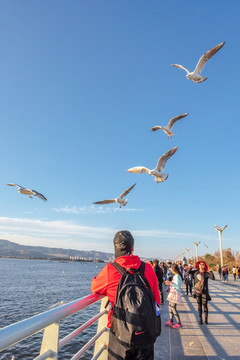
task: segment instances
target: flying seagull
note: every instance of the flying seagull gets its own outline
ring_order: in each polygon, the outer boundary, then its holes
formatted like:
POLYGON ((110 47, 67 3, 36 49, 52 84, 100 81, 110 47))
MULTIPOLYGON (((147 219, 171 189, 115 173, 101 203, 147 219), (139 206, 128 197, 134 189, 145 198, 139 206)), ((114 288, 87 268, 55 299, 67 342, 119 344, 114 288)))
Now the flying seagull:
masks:
POLYGON ((18 187, 18 192, 21 194, 28 195, 32 200, 32 196, 30 195, 36 196, 43 200, 43 201, 47 201, 48 200, 44 197, 45 196, 35 190, 29 189, 27 189, 19 185, 12 183, 8 183, 10 184, 6 184, 10 186, 14 186, 18 187))
POLYGON ((216 225, 214 225, 214 227, 217 231, 221 232, 229 225, 226 225, 221 228, 216 225))
POLYGON ((162 130, 166 133, 168 138, 173 136, 175 133, 171 131, 172 128, 175 123, 179 120, 183 118, 188 115, 188 113, 184 113, 184 114, 171 118, 167 126, 155 126, 150 130, 153 131, 162 130))
POLYGON ((163 155, 159 158, 157 165, 155 169, 151 170, 145 167, 141 166, 134 167, 127 170, 128 172, 135 173, 146 173, 155 177, 154 179, 157 183, 162 182, 163 182, 168 178, 168 174, 166 173, 162 173, 166 163, 171 156, 177 151, 178 147, 174 147, 168 151, 163 155))
POLYGON ((136 183, 130 187, 126 190, 118 197, 114 199, 110 199, 96 202, 93 202, 93 204, 104 204, 119 203, 120 207, 125 206, 128 202, 128 200, 123 198, 128 195, 131 190, 135 187, 136 183))
POLYGON ((199 60, 197 65, 194 71, 192 72, 191 72, 186 68, 181 65, 176 64, 170 65, 176 67, 177 67, 186 71, 187 73, 186 77, 190 80, 192 80, 196 83, 200 83, 206 80, 207 80, 208 77, 205 77, 201 76, 201 72, 204 66, 208 60, 222 48, 225 43, 225 41, 224 41, 206 52, 199 60))

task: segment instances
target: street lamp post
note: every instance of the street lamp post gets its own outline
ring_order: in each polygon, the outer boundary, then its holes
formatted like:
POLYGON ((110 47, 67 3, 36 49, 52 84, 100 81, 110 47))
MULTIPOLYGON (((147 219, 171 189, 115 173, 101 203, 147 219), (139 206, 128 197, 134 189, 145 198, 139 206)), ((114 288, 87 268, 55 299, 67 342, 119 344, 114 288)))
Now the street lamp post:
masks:
POLYGON ((221 267, 223 267, 223 257, 222 242, 222 234, 223 230, 229 225, 226 225, 221 228, 215 225, 214 224, 214 228, 219 232, 219 237, 220 249, 220 253, 221 267))
POLYGON ((196 248, 196 263, 198 260, 198 246, 201 242, 202 241, 197 242, 199 243, 193 242, 195 244, 196 248))
POLYGON ((187 252, 187 264, 189 264, 189 251, 192 249, 185 249, 187 252))

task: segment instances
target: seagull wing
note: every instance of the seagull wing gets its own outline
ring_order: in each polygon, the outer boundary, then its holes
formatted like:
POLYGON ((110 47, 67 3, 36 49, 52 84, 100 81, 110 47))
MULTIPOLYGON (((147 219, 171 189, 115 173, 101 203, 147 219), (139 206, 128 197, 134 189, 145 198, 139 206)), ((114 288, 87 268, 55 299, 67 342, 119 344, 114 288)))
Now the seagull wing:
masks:
POLYGON ((220 230, 220 228, 216 225, 214 225, 214 227, 216 230, 220 230))
POLYGON ((136 183, 130 187, 126 190, 120 195, 120 198, 124 198, 127 194, 129 194, 130 191, 135 187, 136 183))
POLYGON ((222 42, 206 52, 199 60, 199 61, 194 71, 194 72, 201 73, 202 70, 207 61, 222 48, 225 43, 226 42, 222 42))
POLYGON ((150 174, 151 170, 145 167, 139 166, 138 167, 134 167, 127 170, 127 171, 132 173, 136 173, 140 174, 141 173, 145 173, 150 174))
POLYGON ((17 186, 18 188, 22 188, 23 190, 23 187, 14 183, 9 183, 6 185, 13 186, 17 186))
POLYGON ((224 226, 219 230, 223 231, 228 225, 224 225, 226 226, 224 226))
POLYGON ((156 170, 160 172, 164 169, 166 163, 171 156, 177 151, 178 147, 175 147, 173 148, 168 151, 163 155, 159 158, 158 163, 156 167, 156 170))
POLYGON ((173 64, 170 66, 177 67, 184 70, 188 73, 191 72, 189 70, 181 65, 177 64, 173 64))
POLYGON ((29 189, 27 190, 31 190, 33 195, 38 197, 44 201, 47 201, 46 197, 40 193, 34 190, 29 189))
POLYGON ((151 131, 156 131, 161 129, 161 127, 159 126, 155 126, 151 128, 151 131))
POLYGON ((167 126, 170 130, 171 130, 173 126, 175 123, 176 122, 182 118, 183 118, 188 115, 188 113, 184 113, 184 114, 171 118, 167 126))
POLYGON ((111 204, 117 202, 117 200, 115 199, 108 199, 110 200, 106 200, 95 202, 92 203, 94 204, 111 204))

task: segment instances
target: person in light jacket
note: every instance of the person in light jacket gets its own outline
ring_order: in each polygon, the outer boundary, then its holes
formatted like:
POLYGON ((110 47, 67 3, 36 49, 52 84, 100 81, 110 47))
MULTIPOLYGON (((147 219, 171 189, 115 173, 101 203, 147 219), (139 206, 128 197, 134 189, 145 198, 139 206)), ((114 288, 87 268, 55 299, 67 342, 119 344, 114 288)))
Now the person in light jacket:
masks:
POLYGON ((166 280, 165 283, 166 285, 170 286, 170 290, 167 299, 169 302, 169 316, 170 320, 166 323, 165 322, 165 326, 170 326, 176 329, 181 328, 182 328, 182 325, 179 314, 177 310, 177 304, 183 303, 182 302, 181 297, 181 293, 182 275, 180 270, 177 264, 172 264, 171 268, 172 274, 173 272, 173 277, 172 281, 166 280), (175 317, 177 321, 177 322, 174 326, 173 317, 175 317))

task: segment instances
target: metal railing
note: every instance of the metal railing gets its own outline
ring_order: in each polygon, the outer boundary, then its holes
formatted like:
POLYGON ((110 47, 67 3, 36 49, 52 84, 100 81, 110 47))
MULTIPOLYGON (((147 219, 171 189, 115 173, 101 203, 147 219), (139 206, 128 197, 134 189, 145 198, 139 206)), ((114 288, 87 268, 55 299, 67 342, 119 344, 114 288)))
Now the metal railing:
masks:
POLYGON ((39 356, 33 358, 36 360, 50 360, 57 359, 59 350, 63 348, 67 343, 98 320, 98 327, 96 335, 85 344, 71 359, 72 360, 80 359, 85 352, 92 346, 95 344, 94 354, 93 359, 103 360, 107 358, 108 334, 107 324, 108 300, 104 295, 92 294, 83 298, 82 298, 40 314, 0 329, 0 352, 43 330, 44 330, 40 352, 39 356), (99 301, 102 300, 101 305, 100 312, 64 338, 59 341, 59 325, 60 321, 73 314, 99 301))

